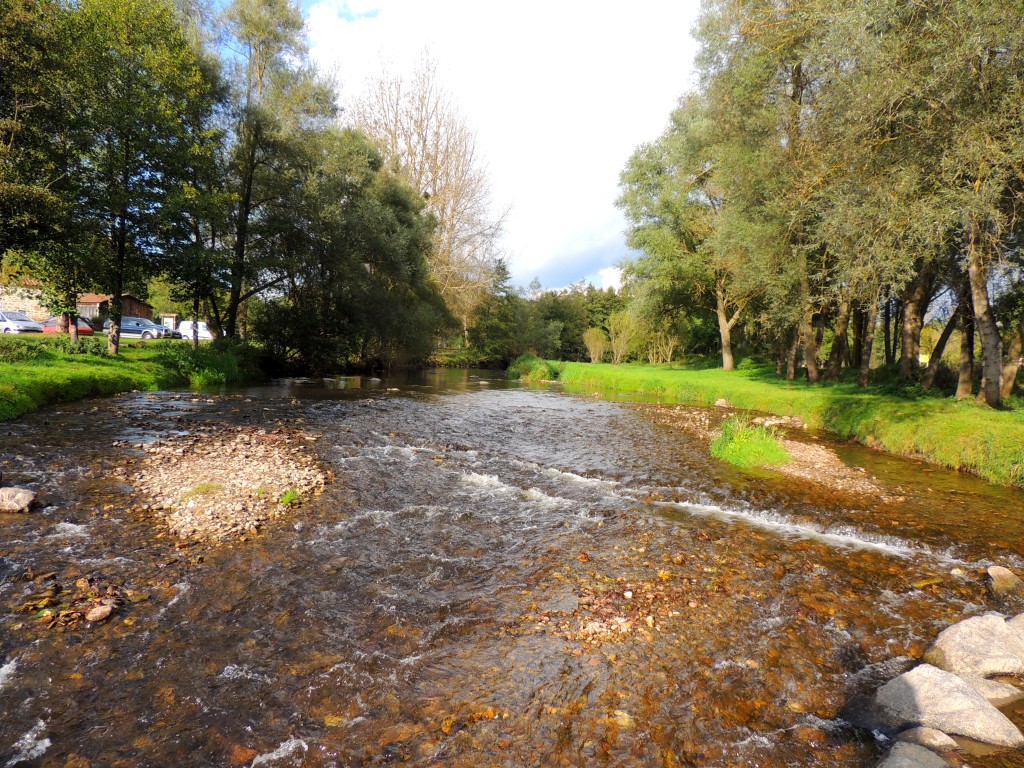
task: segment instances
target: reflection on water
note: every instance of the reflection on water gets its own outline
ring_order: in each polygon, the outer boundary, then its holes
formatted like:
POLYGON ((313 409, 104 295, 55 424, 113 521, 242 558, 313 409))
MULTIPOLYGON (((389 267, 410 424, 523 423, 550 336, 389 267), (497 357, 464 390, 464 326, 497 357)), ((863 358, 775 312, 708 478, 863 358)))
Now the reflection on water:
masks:
MULTIPOLYGON (((906 668, 948 622, 989 609, 1022 610, 992 602, 978 573, 991 562, 1022 566, 1021 494, 946 473, 926 473, 916 465, 849 448, 847 458, 903 492, 901 504, 852 498, 815 486, 739 473, 708 458, 705 446, 667 427, 654 427, 628 406, 514 386, 492 372, 438 371, 397 379, 292 380, 224 395, 144 394, 77 404, 0 426, 4 475, 38 487, 48 507, 30 516, 0 516, 0 765, 613 766, 868 766, 879 747, 845 720, 861 694, 906 668), (260 425, 301 422, 338 480, 320 500, 254 538, 219 549, 178 545, 164 537, 131 491, 105 474, 140 442, 220 422, 260 425), (51 582, 24 581, 50 572, 70 591, 82 577, 105 580, 134 595, 106 624, 55 631, 16 609, 51 582)), ((970 759, 981 768, 1019 764, 1019 754, 970 759)))

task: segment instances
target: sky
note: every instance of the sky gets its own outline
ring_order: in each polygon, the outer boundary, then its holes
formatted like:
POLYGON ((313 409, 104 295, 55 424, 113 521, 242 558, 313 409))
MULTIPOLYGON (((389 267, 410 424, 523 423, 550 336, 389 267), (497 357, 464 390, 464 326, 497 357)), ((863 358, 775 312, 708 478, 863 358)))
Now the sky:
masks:
POLYGON ((342 104, 358 98, 368 81, 382 72, 408 73, 426 50, 437 64, 438 77, 476 137, 490 183, 496 213, 508 210, 501 247, 516 285, 525 286, 536 276, 545 288, 561 288, 584 279, 601 288, 617 284, 617 265, 630 253, 625 243, 625 220, 615 206, 620 173, 636 147, 661 135, 680 96, 693 86, 693 58, 697 47, 689 34, 699 12, 700 0, 633 0, 627 4, 593 0, 519 0, 513 3, 490 0, 304 0, 312 54, 322 69, 335 73, 341 88, 342 104))

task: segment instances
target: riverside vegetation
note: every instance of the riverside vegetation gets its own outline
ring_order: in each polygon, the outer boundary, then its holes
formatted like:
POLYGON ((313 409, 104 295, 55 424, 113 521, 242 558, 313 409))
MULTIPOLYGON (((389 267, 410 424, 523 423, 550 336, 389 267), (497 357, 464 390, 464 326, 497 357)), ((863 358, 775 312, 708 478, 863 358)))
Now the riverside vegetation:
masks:
POLYGON ((518 360, 509 375, 527 380, 558 379, 568 390, 610 392, 697 406, 711 406, 724 398, 734 408, 801 418, 809 429, 826 431, 893 454, 912 457, 981 476, 994 483, 1024 487, 1024 411, 1013 402, 1004 410, 991 409, 972 400, 957 400, 913 389, 861 388, 850 382, 823 387, 777 377, 773 367, 744 361, 733 371, 662 366, 558 363, 525 359, 518 360))
POLYGON ((0 337, 0 365, 4 366, 0 380, 0 420, 8 420, 52 403, 72 401, 91 396, 113 394, 130 390, 152 390, 185 385, 200 386, 234 383, 258 376, 254 350, 242 344, 226 344, 193 349, 186 343, 171 340, 144 342, 122 347, 119 356, 107 356, 105 339, 82 337, 76 343, 66 336, 59 335, 51 338, 29 339, 0 337))

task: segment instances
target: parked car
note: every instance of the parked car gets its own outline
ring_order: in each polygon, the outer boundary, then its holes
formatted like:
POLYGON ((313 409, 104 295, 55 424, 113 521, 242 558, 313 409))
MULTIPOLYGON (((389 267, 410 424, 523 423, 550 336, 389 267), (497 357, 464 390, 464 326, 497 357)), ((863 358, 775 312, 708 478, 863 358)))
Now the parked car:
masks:
MULTIPOLYGON (((136 338, 147 339, 162 338, 168 333, 168 329, 163 326, 144 318, 126 316, 121 318, 120 327, 120 337, 125 338, 136 338)), ((105 333, 109 333, 111 323, 109 319, 104 322, 103 327, 105 333)))
MULTIPOLYGON (((59 317, 51 317, 41 324, 43 333, 57 333, 58 329, 59 317)), ((76 322, 79 335, 91 335, 95 332, 90 324, 80 316, 76 322)))
POLYGON ((33 320, 24 313, 20 311, 6 310, 0 311, 0 330, 5 333, 43 332, 42 326, 37 322, 33 320))
MULTIPOLYGON (((189 340, 193 338, 193 323, 191 320, 181 321, 178 327, 178 332, 180 332, 180 337, 184 339, 189 340)), ((204 321, 199 321, 197 325, 198 327, 198 340, 211 340, 217 338, 204 321)))

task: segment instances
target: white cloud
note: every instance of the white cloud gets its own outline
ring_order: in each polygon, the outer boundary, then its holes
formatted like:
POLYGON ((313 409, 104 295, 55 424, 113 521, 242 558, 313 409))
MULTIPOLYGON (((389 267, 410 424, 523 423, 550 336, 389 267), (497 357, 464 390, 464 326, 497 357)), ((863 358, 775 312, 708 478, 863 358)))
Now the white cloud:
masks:
POLYGON ((617 290, 621 287, 622 269, 617 267, 608 267, 603 269, 599 270, 599 275, 602 289, 613 288, 617 290))
POLYGON ((635 147, 661 133, 679 96, 690 87, 694 43, 688 35, 700 8, 697 1, 666 3, 656 0, 635 0, 627 6, 603 2, 521 0, 513 5, 460 0, 324 0, 309 6, 308 20, 315 59, 338 75, 344 100, 354 98, 384 65, 397 72, 408 71, 425 48, 437 60, 439 76, 476 134, 489 171, 496 209, 509 208, 504 245, 515 282, 525 284, 535 274, 571 270, 570 258, 579 262, 578 277, 594 273, 619 261, 626 252, 621 214, 614 208, 619 174, 635 147))

